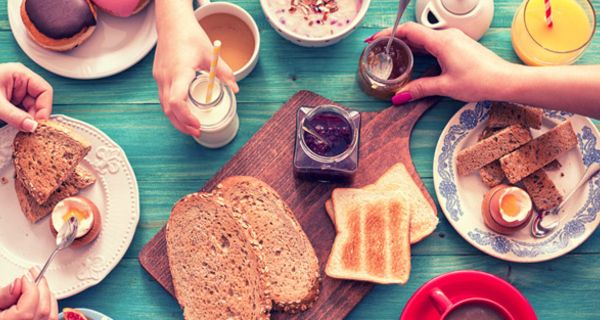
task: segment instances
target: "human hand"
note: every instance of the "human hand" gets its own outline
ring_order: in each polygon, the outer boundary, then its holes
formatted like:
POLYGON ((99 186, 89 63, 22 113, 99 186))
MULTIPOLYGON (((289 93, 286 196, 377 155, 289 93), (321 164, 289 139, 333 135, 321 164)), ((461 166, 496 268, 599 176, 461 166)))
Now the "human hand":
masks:
POLYGON ((37 120, 45 119, 49 118, 52 108, 53 89, 44 79, 20 63, 6 63, 0 65, 0 119, 22 131, 29 132, 33 132, 37 126, 37 120))
MULTIPOLYGON (((160 101, 164 112, 176 128, 183 133, 197 137, 200 135, 200 123, 197 118, 193 116, 187 104, 189 85, 196 75, 196 70, 209 70, 212 56, 212 44, 192 14, 188 17, 184 16, 172 21, 168 28, 159 28, 159 35, 153 69, 153 75, 157 83, 159 90, 160 101)), ((221 58, 217 67, 217 77, 237 93, 239 90, 232 70, 221 58)))
POLYGON ((25 276, 15 279, 10 285, 0 289, 0 320, 58 320, 58 304, 56 299, 49 289, 46 279, 43 277, 37 286, 34 282, 40 271, 36 268, 32 268, 25 276))
MULTIPOLYGON (((409 22, 400 26, 397 31, 396 36, 406 42, 414 52, 423 52, 431 54, 437 59, 442 71, 439 76, 418 78, 412 81, 393 97, 392 101, 396 106, 414 100, 429 96, 440 95, 468 102, 473 102, 492 98, 495 90, 499 90, 498 85, 502 83, 502 79, 508 76, 515 65, 502 59, 493 52, 469 37, 457 29, 433 30, 416 23, 409 22)), ((391 35, 391 29, 387 29, 377 33, 364 41, 370 42, 378 38, 391 35)))

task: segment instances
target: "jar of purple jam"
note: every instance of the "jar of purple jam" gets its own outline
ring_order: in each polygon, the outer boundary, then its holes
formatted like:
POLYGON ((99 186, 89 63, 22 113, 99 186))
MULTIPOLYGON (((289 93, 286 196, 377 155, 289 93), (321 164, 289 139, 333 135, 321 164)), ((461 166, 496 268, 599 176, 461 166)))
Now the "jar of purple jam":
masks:
POLYGON ((299 178, 323 181, 351 181, 358 168, 360 121, 360 113, 352 111, 333 105, 323 105, 315 107, 302 107, 297 110, 297 124, 294 160, 294 173, 299 178))

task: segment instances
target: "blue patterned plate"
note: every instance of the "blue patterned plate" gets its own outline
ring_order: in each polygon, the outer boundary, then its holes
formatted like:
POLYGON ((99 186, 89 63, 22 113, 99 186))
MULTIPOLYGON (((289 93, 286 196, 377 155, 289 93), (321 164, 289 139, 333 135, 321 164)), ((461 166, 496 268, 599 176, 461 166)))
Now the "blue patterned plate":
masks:
MULTIPOLYGON (((600 224, 600 175, 596 175, 581 191, 570 200, 562 214, 560 226, 553 234, 543 239, 535 239, 530 236, 528 227, 510 236, 499 235, 485 226, 481 214, 481 204, 484 194, 490 189, 481 182, 478 172, 462 178, 456 174, 455 156, 458 151, 475 143, 487 120, 490 102, 468 103, 455 114, 446 126, 437 144, 433 169, 436 194, 441 207, 448 221, 464 239, 480 250, 499 259, 516 262, 538 262, 553 259, 568 253, 584 242, 600 224)), ((546 111, 541 130, 532 130, 532 135, 536 137, 562 121, 570 119, 579 141, 579 146, 558 158, 562 166, 559 170, 547 172, 561 192, 566 195, 583 175, 587 167, 595 162, 600 162, 600 134, 594 125, 588 118, 559 111, 546 111)))

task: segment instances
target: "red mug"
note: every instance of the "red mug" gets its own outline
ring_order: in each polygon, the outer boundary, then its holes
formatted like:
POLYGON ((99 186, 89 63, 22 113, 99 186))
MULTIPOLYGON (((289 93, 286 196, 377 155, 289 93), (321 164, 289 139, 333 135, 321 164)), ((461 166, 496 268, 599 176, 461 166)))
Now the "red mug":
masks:
POLYGON ((439 311, 441 315, 440 319, 443 320, 449 315, 460 307, 469 304, 475 303, 487 306, 505 319, 508 320, 515 320, 515 319, 506 308, 496 302, 495 301, 483 298, 476 298, 478 297, 464 299, 457 302, 453 302, 446 296, 442 290, 436 287, 431 290, 429 294, 430 297, 434 303, 435 307, 439 311))

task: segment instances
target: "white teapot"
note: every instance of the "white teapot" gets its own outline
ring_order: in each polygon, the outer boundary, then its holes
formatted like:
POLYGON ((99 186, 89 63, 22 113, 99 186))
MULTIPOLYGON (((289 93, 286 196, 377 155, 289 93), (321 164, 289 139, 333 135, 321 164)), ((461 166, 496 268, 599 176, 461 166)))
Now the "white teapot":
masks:
POLYGON ((464 32, 473 39, 478 40, 483 36, 490 26, 493 17, 494 7, 493 0, 417 0, 415 7, 416 20, 420 23, 430 28, 435 29, 457 28, 464 32))

